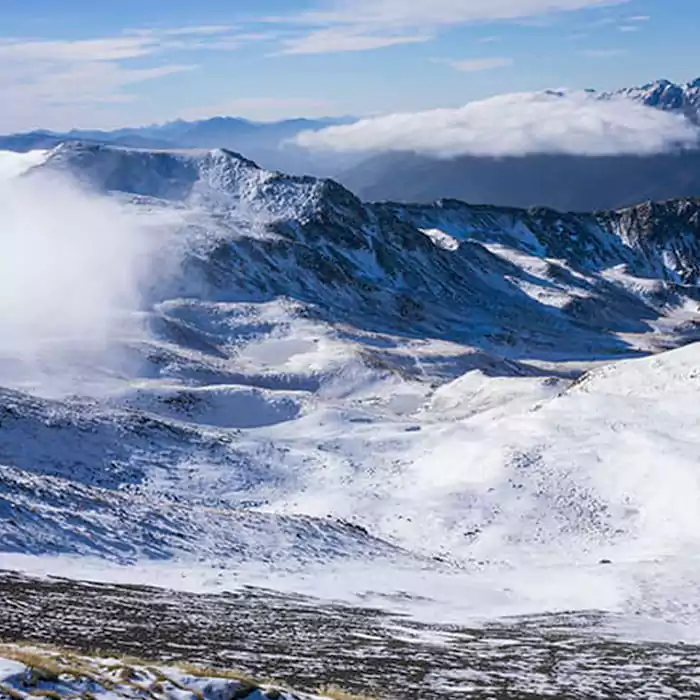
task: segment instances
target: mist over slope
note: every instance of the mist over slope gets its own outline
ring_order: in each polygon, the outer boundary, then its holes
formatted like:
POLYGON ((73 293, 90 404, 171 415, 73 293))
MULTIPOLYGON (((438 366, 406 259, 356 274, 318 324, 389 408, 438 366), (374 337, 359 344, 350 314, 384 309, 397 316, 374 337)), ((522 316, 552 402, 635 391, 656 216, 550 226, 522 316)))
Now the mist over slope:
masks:
MULTIPOLYGON (((671 612, 656 580, 660 561, 691 605, 700 485, 696 473, 697 435, 695 345, 648 357, 698 338, 698 275, 700 271, 700 201, 690 199, 584 215, 439 202, 431 205, 365 204, 334 181, 269 173, 236 153, 220 150, 194 155, 66 143, 0 189, 0 210, 34 238, 3 234, 2 246, 29 245, 36 253, 38 289, 17 274, 2 280, 16 300, 0 317, 5 329, 26 320, 32 344, 0 343, 0 550, 0 564, 23 555, 75 555, 124 565, 163 562, 189 569, 216 566, 225 571, 305 572, 339 566, 358 567, 377 582, 395 569, 464 576, 474 608, 530 611, 599 606, 663 617, 671 612), (601 600, 566 576, 575 565, 595 579, 602 558, 615 561, 615 593, 601 600), (528 570, 560 577, 562 594, 534 592, 528 570), (93 329, 99 344, 89 354, 76 353, 93 329), (64 194, 57 208, 47 204, 48 187, 64 194), (35 371, 16 372, 31 359, 35 371), (49 313, 52 324, 30 314, 49 313)), ((15 265, 34 272, 28 247, 15 265)))

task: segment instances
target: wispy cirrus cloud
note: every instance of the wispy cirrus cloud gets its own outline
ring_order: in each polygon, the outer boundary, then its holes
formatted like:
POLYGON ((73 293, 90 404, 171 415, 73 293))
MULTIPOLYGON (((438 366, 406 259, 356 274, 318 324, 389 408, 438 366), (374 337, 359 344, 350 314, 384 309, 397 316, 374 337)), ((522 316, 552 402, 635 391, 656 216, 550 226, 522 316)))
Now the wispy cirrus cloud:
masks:
POLYGON ((222 35, 229 41, 234 40, 240 42, 251 35, 237 34, 234 27, 216 26, 188 27, 168 29, 150 29, 128 30, 115 36, 97 38, 70 40, 58 40, 27 38, 0 38, 0 59, 14 61, 53 61, 57 62, 110 61, 118 61, 165 53, 177 50, 216 49, 220 44, 222 35))
POLYGON ((625 4, 631 0, 491 0, 487 2, 479 0, 382 0, 333 0, 301 12, 268 19, 272 21, 299 28, 298 34, 285 42, 282 53, 316 53, 369 50, 402 44, 427 41, 435 37, 441 28, 471 23, 504 21, 541 22, 558 13, 582 10, 590 8, 625 4))
POLYGON ((511 66, 515 63, 512 58, 504 57, 489 57, 487 58, 479 58, 459 60, 441 59, 437 61, 448 65, 456 70, 463 72, 478 72, 511 66))
POLYGON ((487 3, 480 0, 413 0, 409 2, 402 0, 338 0, 319 9, 311 10, 301 14, 299 18, 309 23, 326 24, 359 24, 394 27, 445 26, 469 22, 528 19, 558 12, 574 11, 589 8, 624 4, 630 0, 491 0, 487 3))
POLYGON ((629 52, 625 49, 619 48, 611 48, 607 49, 588 49, 580 51, 579 55, 590 58, 598 58, 602 59, 619 57, 627 54, 629 52))
POLYGON ((88 105, 101 105, 128 102, 134 98, 130 88, 140 83, 196 69, 197 63, 182 58, 199 51, 231 51, 248 42, 256 40, 256 35, 248 34, 229 26, 203 26, 129 30, 113 36, 72 40, 14 37, 0 38, 0 91, 6 104, 11 104, 13 109, 0 112, 0 131, 22 130, 51 124, 55 129, 75 125, 74 121, 88 105))
POLYGON ((364 51, 389 47, 404 44, 420 43, 430 40, 431 35, 424 33, 393 34, 389 32, 377 32, 370 28, 360 27, 330 27, 287 39, 283 43, 282 54, 320 54, 364 51))

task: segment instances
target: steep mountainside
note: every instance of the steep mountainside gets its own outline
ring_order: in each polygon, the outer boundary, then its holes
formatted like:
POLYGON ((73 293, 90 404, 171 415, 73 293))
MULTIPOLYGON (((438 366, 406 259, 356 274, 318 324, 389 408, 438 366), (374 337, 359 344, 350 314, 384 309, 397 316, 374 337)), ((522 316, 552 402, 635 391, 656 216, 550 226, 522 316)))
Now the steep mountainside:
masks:
POLYGON ((389 331, 468 342, 517 359, 543 353, 567 353, 569 346, 624 350, 614 331, 645 332, 654 317, 696 295, 694 288, 680 285, 697 282, 698 238, 698 200, 681 200, 663 205, 646 205, 614 214, 562 215, 547 209, 526 211, 473 208, 456 202, 422 208, 365 204, 332 181, 287 176, 260 170, 254 163, 231 152, 217 151, 197 157, 66 145, 54 152, 45 167, 67 171, 100 190, 148 197, 163 202, 184 202, 194 212, 187 225, 201 235, 198 245, 188 253, 186 285, 195 282, 208 298, 268 301, 282 295, 314 307, 310 312, 327 322, 351 322, 356 328, 373 332, 389 331), (621 273, 619 284, 599 277, 601 271, 623 266, 627 275, 648 279, 654 293, 631 293, 621 273), (488 246, 509 237, 512 248, 531 257, 544 270, 533 270, 488 246), (448 251, 423 231, 446 228, 460 243, 448 251), (605 296, 609 316, 603 324, 583 311, 605 296), (526 331, 528 342, 501 343, 495 338, 518 335, 526 331), (542 302, 538 294, 553 299, 560 294, 560 309, 542 302), (525 230, 534 247, 516 243, 525 230))

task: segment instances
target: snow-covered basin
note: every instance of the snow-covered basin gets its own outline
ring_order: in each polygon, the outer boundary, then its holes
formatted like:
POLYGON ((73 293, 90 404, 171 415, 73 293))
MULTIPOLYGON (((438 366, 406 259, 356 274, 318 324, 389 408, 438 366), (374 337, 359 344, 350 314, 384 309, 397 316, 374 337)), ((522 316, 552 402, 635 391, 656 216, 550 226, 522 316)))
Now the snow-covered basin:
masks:
MULTIPOLYGON (((307 503, 327 503, 333 485, 335 501, 347 496, 350 507, 363 507, 363 515, 380 524, 386 512, 398 509, 404 514, 401 541, 418 550, 435 551, 439 544, 452 553, 457 565, 352 561, 290 573, 255 563, 215 570, 195 561, 147 562, 125 568, 82 558, 0 555, 0 567, 75 578, 172 586, 198 591, 222 591, 248 584, 351 602, 374 600, 376 604, 430 621, 469 622, 501 616, 577 610, 601 610, 613 613, 627 630, 644 630, 642 634, 700 639, 700 596, 696 584, 700 571, 700 419, 695 399, 698 390, 700 346, 689 346, 659 356, 617 363, 595 370, 572 387, 528 405, 519 394, 511 412, 503 408, 503 389, 496 380, 494 400, 485 402, 486 411, 442 424, 427 406, 418 432, 409 432, 401 467, 393 478, 385 473, 360 485, 362 491, 375 487, 378 498, 353 502, 356 484, 319 483, 315 493, 307 494, 307 503)), ((312 416, 305 418, 304 431, 313 431, 312 416)), ((377 424, 369 426, 374 433, 390 429, 377 424)), ((445 389, 436 408, 445 409, 445 389)), ((276 429, 299 429, 285 423, 276 429)), ((334 428, 319 424, 320 433, 334 428)))

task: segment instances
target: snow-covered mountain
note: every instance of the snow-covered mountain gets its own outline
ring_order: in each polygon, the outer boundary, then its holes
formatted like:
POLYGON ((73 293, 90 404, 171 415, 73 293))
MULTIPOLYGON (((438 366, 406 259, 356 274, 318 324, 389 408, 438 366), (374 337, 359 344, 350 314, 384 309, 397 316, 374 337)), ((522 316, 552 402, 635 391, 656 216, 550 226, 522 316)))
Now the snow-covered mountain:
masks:
POLYGON ((539 154, 506 157, 462 156, 447 160, 409 153, 390 153, 378 155, 344 172, 338 179, 361 198, 373 201, 387 200, 428 203, 441 198, 461 199, 470 203, 520 207, 546 206, 565 211, 585 211, 629 207, 646 201, 700 196, 700 150, 689 150, 679 153, 663 153, 652 155, 585 156, 554 154, 539 154))
POLYGON ((682 113, 694 122, 700 124, 700 77, 683 84, 677 84, 665 79, 657 80, 639 87, 625 88, 614 92, 601 94, 602 98, 621 97, 628 98, 654 108, 682 113))
MULTIPOLYGON (((158 152, 66 143, 21 174, 0 209, 34 193, 46 236, 35 236, 25 261, 38 265, 54 238, 71 233, 55 225, 59 183, 75 183, 71 210, 95 205, 117 207, 74 220, 88 240, 109 235, 119 210, 144 238, 169 229, 158 245, 137 248, 152 258, 136 284, 139 299, 105 303, 104 314, 116 317, 103 344, 86 351, 84 326, 52 324, 50 333, 16 322, 17 307, 0 309, 33 343, 0 343, 0 566, 63 567, 60 560, 22 557, 70 555, 114 563, 196 570, 216 566, 231 576, 263 569, 269 586, 274 573, 361 567, 362 579, 342 578, 348 588, 427 586, 425 576, 458 576, 472 612, 568 609, 613 605, 596 597, 570 566, 583 567, 595 579, 600 559, 620 562, 616 608, 666 614, 653 562, 663 558, 685 597, 690 552, 697 544, 695 521, 699 506, 696 382, 697 345, 656 354, 699 338, 700 200, 686 199, 584 215, 439 202, 432 205, 366 204, 333 181, 271 173, 231 151, 158 152), (561 591, 540 595, 527 583, 533 567, 560 581, 561 591), (412 584, 395 572, 424 571, 412 584)), ((67 267, 38 303, 39 311, 57 295, 68 305, 84 303, 88 268, 103 261, 73 254, 43 267, 42 280, 67 267)), ((38 225, 34 210, 5 225, 5 240, 18 247, 38 225)), ((22 313, 38 305, 29 286, 22 313)))
POLYGON ((686 200, 643 206, 613 214, 569 215, 543 209, 524 211, 470 206, 450 201, 424 207, 365 204, 335 182, 268 172, 237 154, 221 150, 193 156, 68 145, 55 150, 44 167, 69 173, 99 191, 148 198, 152 206, 184 205, 190 213, 187 229, 199 231, 197 253, 188 253, 186 286, 196 277, 200 295, 215 299, 244 295, 249 301, 267 301, 283 296, 313 307, 312 314, 332 324, 343 320, 369 332, 396 331, 480 344, 487 351, 518 358, 533 352, 533 344, 545 352, 567 352, 562 343, 629 349, 617 336, 604 340, 615 327, 567 310, 573 297, 582 307, 605 295, 607 306, 620 305, 619 326, 642 332, 648 328, 643 320, 678 300, 695 294, 695 285, 699 255, 697 236, 698 200, 686 200), (578 271, 590 280, 562 273, 564 282, 553 292, 552 274, 521 270, 526 261, 493 254, 492 245, 510 236, 509 246, 517 253, 578 271), (630 293, 628 286, 598 279, 599 270, 622 267, 632 276, 654 280, 657 295, 630 293), (531 340, 525 347, 500 344, 494 337, 526 330, 531 340), (448 252, 424 231, 428 229, 444 229, 456 242, 448 252), (545 296, 561 293, 564 311, 539 302, 539 286, 545 296), (530 231, 525 242, 511 231, 530 231), (488 245, 480 240, 479 229, 485 229, 488 245))

